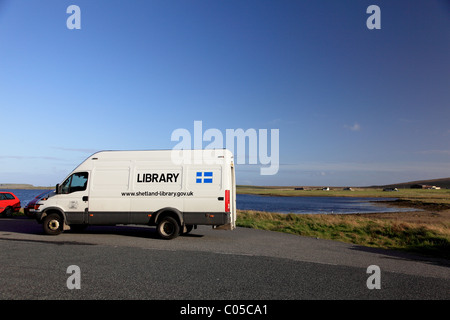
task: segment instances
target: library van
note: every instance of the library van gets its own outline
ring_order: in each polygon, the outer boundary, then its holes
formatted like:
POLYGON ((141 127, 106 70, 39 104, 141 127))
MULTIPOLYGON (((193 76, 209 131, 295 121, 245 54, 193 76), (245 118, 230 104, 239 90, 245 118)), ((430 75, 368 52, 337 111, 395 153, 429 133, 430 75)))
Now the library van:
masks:
POLYGON ((66 230, 83 228, 90 225, 102 225, 135 224, 155 226, 159 236, 164 239, 172 239, 183 233, 187 233, 199 225, 209 225, 217 229, 233 230, 236 226, 236 198, 235 171, 232 153, 227 149, 213 150, 162 150, 140 151, 103 151, 93 154, 70 173, 61 184, 57 184, 54 195, 41 200, 35 205, 34 210, 37 221, 42 224, 45 234, 57 235, 66 230))

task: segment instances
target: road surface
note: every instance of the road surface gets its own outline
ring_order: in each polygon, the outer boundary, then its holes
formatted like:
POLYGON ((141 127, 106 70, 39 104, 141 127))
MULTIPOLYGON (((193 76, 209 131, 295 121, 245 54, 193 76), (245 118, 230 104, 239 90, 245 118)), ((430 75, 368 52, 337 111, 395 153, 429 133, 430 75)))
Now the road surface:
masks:
POLYGON ((65 232, 57 236, 43 235, 41 224, 23 217, 0 219, 0 299, 62 299, 66 300, 81 299, 138 299, 248 300, 357 299, 450 299, 450 264, 447 260, 432 259, 404 253, 370 248, 326 240, 244 228, 238 228, 233 231, 221 231, 202 226, 188 234, 169 241, 158 239, 154 228, 139 226, 90 227, 81 233, 65 232), (372 271, 368 266, 378 266, 379 272, 372 271), (78 271, 68 270, 69 266, 78 266, 78 271), (69 289, 70 283, 80 287, 69 289))

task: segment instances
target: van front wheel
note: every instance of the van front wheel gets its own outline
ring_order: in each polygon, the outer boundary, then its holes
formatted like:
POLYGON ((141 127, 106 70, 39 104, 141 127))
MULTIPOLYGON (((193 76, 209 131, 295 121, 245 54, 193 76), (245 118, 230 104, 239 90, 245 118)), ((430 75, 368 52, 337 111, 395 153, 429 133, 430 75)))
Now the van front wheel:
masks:
POLYGON ((161 238, 169 240, 174 238, 178 236, 180 232, 180 227, 177 221, 173 218, 169 216, 167 216, 162 218, 159 222, 157 226, 157 231, 159 235, 161 238))
POLYGON ((63 229, 63 221, 61 217, 57 214, 53 213, 55 214, 50 214, 45 217, 43 223, 43 227, 45 234, 50 235, 57 235, 61 233, 63 229))

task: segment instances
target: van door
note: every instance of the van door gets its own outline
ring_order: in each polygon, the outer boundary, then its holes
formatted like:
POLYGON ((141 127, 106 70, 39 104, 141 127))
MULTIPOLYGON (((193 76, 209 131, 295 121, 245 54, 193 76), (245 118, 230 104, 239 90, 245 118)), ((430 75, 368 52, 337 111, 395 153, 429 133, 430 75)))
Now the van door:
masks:
POLYGON ((232 180, 231 187, 232 189, 230 193, 231 193, 231 200, 230 198, 231 204, 230 202, 231 208, 231 230, 235 229, 236 227, 236 221, 237 217, 236 208, 236 190, 235 171, 234 165, 235 164, 231 163, 231 182, 232 180))
POLYGON ((130 202, 132 198, 132 193, 129 188, 130 176, 130 163, 124 162, 120 163, 116 162, 104 164, 97 164, 95 168, 91 171, 89 207, 88 224, 93 225, 105 225, 128 224, 130 220, 130 202))
POLYGON ((77 172, 68 177, 61 185, 58 196, 58 204, 64 211, 66 215, 67 224, 82 224, 87 222, 87 218, 89 203, 89 191, 88 187, 89 179, 89 172, 77 172))
POLYGON ((233 162, 228 170, 226 170, 225 179, 226 183, 225 184, 225 197, 219 197, 218 200, 225 200, 224 204, 225 204, 224 208, 225 213, 229 213, 230 217, 229 223, 223 225, 219 225, 213 226, 214 229, 221 230, 234 230, 236 227, 236 191, 235 176, 235 172, 233 162))

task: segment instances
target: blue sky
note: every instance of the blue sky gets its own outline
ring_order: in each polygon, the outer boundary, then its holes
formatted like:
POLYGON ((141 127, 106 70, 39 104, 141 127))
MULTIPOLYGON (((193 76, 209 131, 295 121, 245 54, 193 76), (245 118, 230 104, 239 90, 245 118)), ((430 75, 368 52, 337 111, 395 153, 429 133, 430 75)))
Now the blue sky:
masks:
POLYGON ((0 155, 0 183, 30 183, 36 185, 53 185, 60 182, 75 167, 92 153, 100 150, 171 149, 178 143, 170 139, 173 131, 181 127, 193 133, 195 121, 202 121, 203 130, 218 129, 225 135, 226 129, 279 129, 279 169, 276 175, 260 175, 260 165, 240 164, 237 168, 237 183, 242 184, 279 185, 343 185, 362 186, 450 176, 450 3, 445 0, 392 1, 372 0, 315 0, 179 0, 139 1, 73 0, 14 1, 0 0, 0 136, 2 140, 0 155), (373 3, 381 8, 381 29, 368 30, 366 8, 373 3), (81 8, 81 29, 67 29, 66 21, 71 15, 65 11, 73 3, 81 8))

